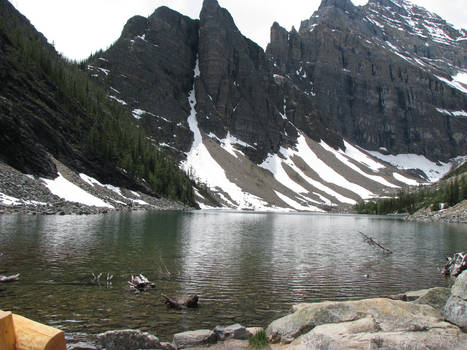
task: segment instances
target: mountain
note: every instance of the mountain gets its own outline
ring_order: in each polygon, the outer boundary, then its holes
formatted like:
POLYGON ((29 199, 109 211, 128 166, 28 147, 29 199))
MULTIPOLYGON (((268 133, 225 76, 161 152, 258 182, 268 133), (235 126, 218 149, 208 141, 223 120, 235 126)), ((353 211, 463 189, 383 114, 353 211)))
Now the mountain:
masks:
POLYGON ((377 151, 381 147, 394 154, 407 153, 421 154, 432 160, 446 160, 464 153, 467 148, 466 130, 467 103, 466 86, 455 81, 455 76, 464 77, 467 66, 467 31, 453 28, 438 16, 405 0, 370 0, 365 7, 355 7, 350 0, 323 0, 320 8, 310 19, 303 21, 298 32, 294 30, 288 33, 276 23, 271 30, 271 42, 266 51, 273 62, 276 73, 287 77, 303 90, 313 88, 315 108, 329 119, 333 129, 345 138, 364 148, 377 151))
MULTIPOLYGON (((425 181, 438 179, 452 167, 451 159, 465 155, 467 124, 467 87, 451 77, 462 77, 467 68, 466 31, 455 29, 437 16, 406 1, 372 0, 365 7, 355 7, 350 0, 323 0, 319 9, 296 30, 288 32, 275 22, 271 29, 271 41, 266 51, 241 34, 230 14, 214 0, 205 0, 198 20, 193 20, 165 7, 158 8, 149 18, 133 17, 127 22, 119 39, 107 50, 93 55, 87 62, 89 75, 106 88, 109 98, 120 102, 160 146, 172 152, 181 162, 181 166, 210 190, 225 207, 257 210, 277 208, 327 210, 336 205, 350 205, 361 199, 376 197, 400 187, 425 181), (406 168, 417 168, 419 172, 405 173, 406 168)), ((198 202, 208 204, 199 195, 198 202)))
MULTIPOLYGON (((323 0, 318 10, 296 30, 287 31, 275 22, 271 29, 271 41, 266 51, 241 34, 230 14, 215 0, 205 0, 198 20, 191 19, 163 6, 147 18, 136 16, 127 21, 120 38, 107 50, 99 52, 80 64, 65 61, 8 1, 0 0, 0 72, 3 83, 0 87, 0 160, 25 174, 32 174, 51 190, 61 181, 65 165, 73 174, 68 177, 88 192, 97 192, 108 206, 133 205, 139 201, 134 193, 171 197, 193 206, 195 199, 203 207, 221 206, 249 210, 340 210, 362 200, 384 196, 404 187, 438 179, 465 159, 467 118, 466 54, 467 32, 454 28, 436 15, 402 0, 370 0, 367 6, 357 7, 348 0, 323 0)), ((2 188, 0 199, 13 194, 2 188)), ((14 175, 0 181, 8 185, 14 175)))
MULTIPOLYGON (((95 183, 100 188, 105 188, 104 184, 118 192, 116 186, 154 196, 168 197, 194 206, 193 183, 171 158, 148 140, 131 115, 118 103, 107 98, 104 90, 90 80, 80 65, 63 59, 39 32, 7 0, 0 0, 0 96, 0 161, 37 180, 37 186, 56 187, 60 184, 47 181, 62 181, 62 175, 66 172, 75 173, 78 182, 90 191, 95 191, 95 183), (80 180, 78 174, 82 174, 87 181, 80 180)), ((1 176, 0 200, 9 196, 8 202, 21 202, 14 195, 25 191, 16 191, 9 178, 4 177, 10 170, 6 167, 1 176)), ((121 195, 111 200, 112 196, 105 194, 102 201, 93 201, 105 207, 118 207, 134 204, 137 200, 124 199, 121 195)))

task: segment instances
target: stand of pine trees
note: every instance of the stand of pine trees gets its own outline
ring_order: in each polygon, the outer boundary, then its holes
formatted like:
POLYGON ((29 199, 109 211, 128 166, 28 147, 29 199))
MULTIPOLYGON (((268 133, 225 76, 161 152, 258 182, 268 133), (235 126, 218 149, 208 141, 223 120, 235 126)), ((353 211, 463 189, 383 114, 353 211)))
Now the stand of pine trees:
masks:
POLYGON ((463 175, 465 176, 452 178, 443 182, 435 187, 428 187, 422 186, 413 191, 400 191, 395 197, 376 201, 360 202, 353 207, 355 211, 362 214, 376 214, 380 215, 389 214, 398 214, 407 213, 412 214, 418 210, 429 207, 434 211, 453 206, 462 201, 467 199, 467 175, 463 175))
POLYGON ((10 47, 8 54, 10 59, 18 69, 27 72, 33 71, 47 81, 57 103, 73 117, 70 123, 73 127, 72 134, 74 140, 68 140, 80 149, 88 159, 93 159, 103 166, 109 167, 121 172, 136 182, 148 185, 155 194, 171 198, 192 206, 196 206, 193 189, 196 184, 178 167, 176 162, 144 135, 144 131, 137 126, 130 114, 123 106, 107 97, 103 89, 88 78, 85 65, 65 59, 55 51, 53 47, 45 42, 43 37, 15 17, 0 13, 0 34, 4 42, 8 42, 10 47))

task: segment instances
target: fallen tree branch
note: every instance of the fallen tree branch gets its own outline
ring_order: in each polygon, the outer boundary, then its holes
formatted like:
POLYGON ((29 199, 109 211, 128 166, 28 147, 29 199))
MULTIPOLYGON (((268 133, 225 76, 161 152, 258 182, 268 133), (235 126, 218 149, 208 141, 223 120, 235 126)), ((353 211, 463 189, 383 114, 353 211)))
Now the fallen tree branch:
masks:
POLYGON ((448 262, 446 264, 442 272, 443 275, 448 276, 456 277, 465 270, 467 269, 467 253, 465 252, 461 252, 459 253, 455 253, 453 257, 447 257, 448 262))
POLYGON ((9 282, 18 281, 19 279, 20 274, 18 273, 19 274, 8 276, 1 276, 0 274, 0 283, 5 283, 9 282))
POLYGON ((136 276, 131 276, 131 280, 127 282, 130 288, 130 289, 138 293, 141 292, 145 292, 150 290, 153 288, 155 288, 155 284, 147 279, 144 275, 140 274, 136 276))
POLYGON ((378 247, 383 250, 384 253, 387 254, 392 254, 392 251, 387 248, 386 248, 372 238, 359 231, 358 231, 363 238, 363 240, 367 243, 372 246, 378 247))
POLYGON ((185 307, 190 308, 194 308, 198 307, 198 303, 199 297, 196 295, 191 295, 187 297, 178 299, 174 299, 167 296, 163 294, 160 295, 165 299, 165 303, 170 307, 172 308, 181 309, 185 307))

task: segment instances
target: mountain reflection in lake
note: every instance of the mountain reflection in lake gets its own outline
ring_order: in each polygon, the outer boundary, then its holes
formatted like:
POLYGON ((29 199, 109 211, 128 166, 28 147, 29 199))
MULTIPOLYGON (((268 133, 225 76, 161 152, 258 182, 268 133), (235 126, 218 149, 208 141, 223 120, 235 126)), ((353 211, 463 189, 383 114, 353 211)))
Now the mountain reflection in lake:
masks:
POLYGON ((189 329, 212 328, 237 322, 249 326, 266 326, 271 320, 282 316, 294 303, 378 296, 449 284, 438 272, 446 256, 467 248, 467 226, 413 223, 394 218, 345 215, 277 214, 198 211, 194 212, 140 212, 118 213, 96 216, 61 216, 43 217, 21 216, 0 216, 0 269, 12 274, 21 272, 21 281, 3 286, 0 292, 0 309, 9 310, 65 330, 69 337, 78 339, 84 334, 92 334, 112 329, 139 328, 169 340, 171 334, 189 329), (160 297, 161 293, 172 296, 200 295, 200 309, 176 311, 167 309, 160 297), (143 274, 156 283, 156 290, 138 295, 127 290, 127 282, 132 274, 143 274), (365 232, 395 253, 386 256, 363 241, 358 231, 365 232), (90 284, 91 273, 113 273, 112 287, 107 289, 105 280, 98 286, 90 284), (165 266, 171 273, 171 279, 165 278, 165 266))

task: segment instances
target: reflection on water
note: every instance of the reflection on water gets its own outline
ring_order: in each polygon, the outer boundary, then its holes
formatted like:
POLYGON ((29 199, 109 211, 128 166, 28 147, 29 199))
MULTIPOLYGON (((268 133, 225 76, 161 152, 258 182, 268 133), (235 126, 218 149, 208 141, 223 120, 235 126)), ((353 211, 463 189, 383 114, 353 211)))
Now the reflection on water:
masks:
POLYGON ((294 303, 306 301, 336 300, 393 294, 408 290, 447 285, 438 270, 447 255, 467 249, 467 225, 413 224, 395 218, 331 215, 267 214, 201 211, 197 212, 136 212, 83 217, 79 216, 30 217, 26 216, 0 216, 0 270, 21 274, 21 282, 1 286, 0 307, 64 329, 69 337, 79 339, 82 334, 94 334, 105 330, 131 327, 150 331, 168 341, 171 334, 188 329, 212 328, 218 324, 225 325, 237 322, 251 326, 265 326, 272 320, 284 314, 294 303), (176 296, 200 294, 200 308, 196 310, 173 311, 166 308, 159 293, 176 296), (126 286, 129 275, 142 273, 158 285, 154 292, 137 295, 131 293, 126 286), (395 253, 386 257, 362 241, 358 231, 369 234, 395 253), (111 288, 89 284, 92 272, 115 274, 111 288), (163 279, 163 265, 173 274, 170 280, 163 279))

